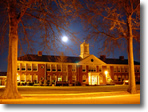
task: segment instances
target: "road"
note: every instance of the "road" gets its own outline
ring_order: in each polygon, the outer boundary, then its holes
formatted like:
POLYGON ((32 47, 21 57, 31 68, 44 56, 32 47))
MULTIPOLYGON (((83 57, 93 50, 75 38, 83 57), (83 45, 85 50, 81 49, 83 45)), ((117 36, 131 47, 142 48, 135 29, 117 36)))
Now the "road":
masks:
MULTIPOLYGON (((128 85, 111 85, 113 86, 109 85, 111 86, 70 86, 72 87, 68 86, 61 86, 63 87, 59 86, 61 87, 55 86, 56 87, 48 86, 19 86, 18 89, 21 94, 67 94, 80 93, 84 93, 99 92, 109 92, 122 91, 126 91, 128 87, 128 85)), ((4 91, 4 87, 0 87, 0 94, 4 91)), ((140 90, 140 85, 135 86, 137 87, 137 90, 140 90)))

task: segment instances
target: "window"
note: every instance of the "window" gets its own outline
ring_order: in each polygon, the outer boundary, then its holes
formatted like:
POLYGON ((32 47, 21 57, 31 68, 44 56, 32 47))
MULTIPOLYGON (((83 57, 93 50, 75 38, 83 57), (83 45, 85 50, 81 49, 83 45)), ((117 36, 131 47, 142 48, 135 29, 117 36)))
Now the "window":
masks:
POLYGON ((47 71, 51 71, 51 65, 49 64, 47 64, 47 71))
POLYGON ((86 72, 86 65, 82 65, 82 72, 86 72))
POLYGON ((19 72, 20 68, 20 63, 18 63, 17 65, 17 69, 19 72))
POLYGON ((121 72, 124 72, 124 67, 121 67, 121 72))
POLYGON ((24 63, 22 63, 22 70, 26 70, 26 64, 24 63))
POLYGON ((121 81, 121 75, 118 75, 118 81, 121 81))
POLYGON ((53 75, 52 78, 52 84, 56 84, 55 83, 57 80, 57 76, 53 75))
POLYGON ((31 71, 32 65, 33 64, 27 64, 27 70, 30 71, 31 71))
POLYGON ((140 72, 140 67, 138 67, 137 70, 137 72, 140 72))
POLYGON ((72 82, 76 82, 76 75, 72 75, 72 82))
POLYGON ((76 72, 76 65, 72 65, 72 71, 75 72, 76 72))
POLYGON ((86 81, 86 75, 83 75, 82 78, 82 82, 85 83, 86 81))
POLYGON ((67 66, 65 65, 63 65, 63 71, 66 72, 67 70, 67 66))
POLYGON ((26 75, 22 74, 21 77, 21 81, 26 81, 26 75))
POLYGON ((96 66, 94 65, 89 65, 89 71, 92 72, 96 72, 96 66))
POLYGON ((56 65, 54 63, 52 66, 52 71, 56 71, 56 65))
POLYGON ((125 67, 125 72, 128 72, 128 67, 125 67))
POLYGON ((68 80, 66 75, 63 76, 63 81, 67 82, 66 81, 68 80))
POLYGON ((62 81, 62 76, 58 76, 58 81, 62 81))
POLYGON ((33 66, 33 71, 37 71, 38 65, 36 64, 31 65, 33 66))
POLYGON ((114 75, 114 79, 116 82, 117 78, 117 75, 114 75))
POLYGON ((119 67, 117 67, 118 72, 121 72, 121 68, 119 67))
POLYGON ((61 71, 61 65, 57 65, 57 71, 61 71))
POLYGON ((26 81, 28 82, 32 82, 32 74, 31 76, 30 74, 26 76, 26 81))
POLYGON ((38 82, 38 75, 34 74, 33 77, 33 82, 36 83, 38 82))
POLYGON ((127 74, 126 77, 127 81, 129 78, 129 76, 127 74))
POLYGON ((99 66, 99 72, 102 72, 102 66, 99 66))
POLYGON ((114 66, 114 72, 117 72, 117 68, 118 67, 114 66))

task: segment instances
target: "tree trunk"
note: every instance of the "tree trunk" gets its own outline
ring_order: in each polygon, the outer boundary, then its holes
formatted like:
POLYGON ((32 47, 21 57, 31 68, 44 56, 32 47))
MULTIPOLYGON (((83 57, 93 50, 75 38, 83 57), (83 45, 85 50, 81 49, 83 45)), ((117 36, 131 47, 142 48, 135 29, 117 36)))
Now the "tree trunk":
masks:
POLYGON ((16 16, 15 2, 13 0, 11 1, 10 2, 10 3, 8 7, 9 24, 9 44, 8 61, 7 76, 7 80, 5 89, 1 97, 0 98, 3 99, 14 99, 21 98, 21 96, 18 91, 17 86, 17 60, 18 44, 18 31, 17 33, 18 24, 16 16))
POLYGON ((128 58, 129 72, 129 85, 128 92, 132 93, 130 94, 135 94, 136 92, 136 87, 135 78, 134 63, 133 48, 133 41, 132 26, 132 20, 130 15, 128 18, 128 29, 129 33, 128 44, 128 58))

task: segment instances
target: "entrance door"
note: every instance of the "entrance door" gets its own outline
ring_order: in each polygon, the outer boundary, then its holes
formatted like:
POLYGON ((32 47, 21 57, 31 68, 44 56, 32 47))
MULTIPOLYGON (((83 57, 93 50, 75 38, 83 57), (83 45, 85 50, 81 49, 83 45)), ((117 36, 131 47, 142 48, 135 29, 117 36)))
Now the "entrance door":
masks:
POLYGON ((97 85, 98 84, 97 81, 97 76, 92 76, 92 85, 97 85))

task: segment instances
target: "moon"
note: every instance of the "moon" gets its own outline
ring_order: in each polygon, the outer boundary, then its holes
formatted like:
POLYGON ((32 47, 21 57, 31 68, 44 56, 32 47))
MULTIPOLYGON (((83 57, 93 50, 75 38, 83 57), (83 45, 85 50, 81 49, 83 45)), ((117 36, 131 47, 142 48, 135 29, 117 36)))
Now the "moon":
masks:
POLYGON ((62 39, 63 42, 67 42, 68 40, 67 36, 63 36, 62 39))

